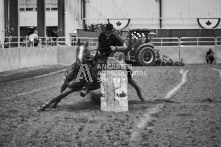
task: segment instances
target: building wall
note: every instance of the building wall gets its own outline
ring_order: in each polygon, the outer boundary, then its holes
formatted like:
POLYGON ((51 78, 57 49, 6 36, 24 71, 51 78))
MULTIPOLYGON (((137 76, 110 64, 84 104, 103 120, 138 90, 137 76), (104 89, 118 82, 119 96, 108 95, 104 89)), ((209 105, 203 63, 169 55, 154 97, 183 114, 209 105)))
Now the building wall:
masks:
POLYGON ((76 46, 74 47, 64 47, 52 46, 48 46, 43 48, 39 47, 29 47, 21 48, 23 47, 18 48, 14 48, 0 49, 0 72, 14 70, 18 69, 23 68, 35 67, 45 65, 51 65, 62 64, 69 65, 73 64, 76 60, 76 46))
POLYGON ((21 11, 19 12, 20 14, 20 27, 27 26, 37 26, 37 12, 35 11, 21 11))
MULTIPOLYGON (((107 23, 107 19, 112 18, 130 18, 131 21, 128 27, 130 29, 137 28, 160 29, 159 20, 159 0, 85 0, 86 4, 86 24, 91 25, 89 24, 107 23)), ((201 17, 202 18, 208 17, 209 18, 221 18, 221 0, 162 0, 162 29, 168 29, 169 36, 173 36, 170 30, 179 29, 187 29, 191 31, 191 29, 201 29, 197 22, 197 18, 201 17)), ((71 36, 69 35, 75 33, 77 29, 82 29, 82 11, 81 0, 65 0, 65 33, 67 38, 71 36)), ((20 11, 20 26, 37 26, 37 11, 20 11)), ((55 11, 46 11, 46 26, 58 26, 58 17, 56 9, 55 11)), ((4 36, 4 0, 0 0, 0 38, 4 36)), ((217 28, 221 30, 221 22, 217 28)), ((192 33, 189 34, 192 36, 192 33)), ((69 44, 69 41, 66 42, 69 44)))
MULTIPOLYGON (((20 11, 20 27, 33 26, 37 26, 37 11, 20 11)), ((58 12, 56 11, 46 11, 46 22, 45 20, 46 26, 57 26, 58 24, 58 12)))
MULTIPOLYGON (((131 22, 128 28, 142 28, 159 29, 159 0, 88 0, 86 4, 87 14, 86 16, 88 20, 87 19, 87 24, 106 23, 108 18, 131 18, 131 22)), ((221 18, 221 0, 162 0, 162 20, 163 24, 162 29, 199 29, 200 27, 197 22, 197 18, 221 18)), ((216 28, 221 28, 221 24, 216 28)))
POLYGON ((221 8, 221 1, 219 0, 162 0, 163 6, 163 13, 165 18, 188 18, 207 17, 220 17, 221 13, 220 6, 221 8), (177 13, 174 13, 175 12, 177 13))
POLYGON ((107 19, 112 18, 130 18, 131 20, 129 27, 130 28, 153 28, 158 27, 159 29, 159 2, 155 0, 103 0, 102 1, 96 0, 91 0, 86 3, 86 8, 87 12, 86 14, 87 22, 85 23, 89 24, 106 23, 107 23, 107 19))
MULTIPOLYGON (((86 24, 88 25, 92 24, 107 23, 107 19, 114 18, 130 18, 131 20, 128 29, 139 28, 160 29, 159 20, 159 0, 85 0, 86 10, 86 24)), ((197 18, 221 18, 221 0, 162 0, 162 29, 201 29, 197 22, 197 18)), ((75 33, 77 29, 82 29, 82 15, 81 0, 65 0, 65 33, 67 38, 71 33, 75 33)), ((20 18, 20 26, 37 26, 37 12, 33 11, 21 11, 20 18)), ((46 11, 46 26, 57 26, 57 11, 46 11)), ((221 24, 216 28, 221 28, 221 24)))
POLYGON ((5 40, 3 39, 5 35, 4 36, 5 33, 5 29, 4 31, 5 26, 4 19, 4 0, 0 0, 0 43, 5 40))
MULTIPOLYGON (((157 31, 157 37, 179 37, 177 38, 184 37, 216 37, 221 36, 221 29, 160 29, 158 30, 157 31)), ((157 30, 152 30, 155 31, 157 30)))
POLYGON ((46 26, 58 26, 58 11, 46 11, 46 26))
MULTIPOLYGON (((130 18, 131 20, 129 28, 140 28, 159 29, 159 0, 86 0, 86 23, 90 25, 91 24, 106 23, 108 18, 130 18)), ((162 0, 162 20, 163 24, 162 29, 199 29, 200 27, 197 22, 197 18, 221 18, 221 0, 162 0)), ((65 4, 66 32, 73 33, 77 29, 82 29, 82 23, 81 0, 65 0, 65 4)), ((37 11, 20 11, 20 26, 36 26, 37 22, 37 11)), ((53 11, 46 11, 46 26, 57 26, 57 10, 53 11)), ((4 7, 4 0, 0 0, 0 7, 4 7)), ((221 28, 221 24, 216 28, 221 28)), ((4 12, 2 8, 0 11, 4 12)), ((4 13, 0 13, 0 15, 4 13)))
MULTIPOLYGON (((220 10, 221 5, 221 1, 219 0, 162 0, 162 4, 163 24, 163 28, 172 29, 199 29, 200 27, 197 22, 197 18, 221 18, 221 8, 220 10)), ((221 24, 217 27, 221 29, 221 24)))
MULTIPOLYGON (((76 46, 72 47, 63 47, 53 46, 43 47, 45 48, 33 47, 0 49, 0 72, 14 70, 22 68, 26 68, 39 66, 46 65, 51 65, 60 64, 69 65, 73 64, 76 60, 76 46)), ((158 47, 156 48, 160 49, 160 54, 166 54, 170 57, 175 61, 177 61, 182 58, 185 64, 206 64, 205 55, 209 48, 211 48, 215 53, 216 61, 217 65, 221 63, 221 46, 183 46, 179 47, 177 46, 171 47, 173 46, 167 47, 158 47)))
MULTIPOLYGON (((65 0, 65 37, 68 38, 69 38, 71 34, 76 33, 77 28, 78 29, 82 29, 83 27, 83 25, 81 15, 81 0, 65 0)), ((69 39, 65 39, 68 41, 65 43, 69 45, 70 43, 69 39)))

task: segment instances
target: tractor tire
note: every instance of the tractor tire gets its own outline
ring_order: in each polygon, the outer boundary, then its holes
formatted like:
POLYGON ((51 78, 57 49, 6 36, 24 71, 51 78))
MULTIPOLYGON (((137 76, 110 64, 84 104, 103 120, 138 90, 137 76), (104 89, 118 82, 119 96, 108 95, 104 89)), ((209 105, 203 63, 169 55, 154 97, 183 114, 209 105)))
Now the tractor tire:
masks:
POLYGON ((112 56, 111 54, 111 56, 119 60, 119 61, 123 61, 121 60, 125 61, 125 56, 123 52, 114 52, 112 56))
POLYGON ((138 53, 137 53, 136 57, 138 65, 145 66, 151 66, 155 64, 156 59, 156 55, 154 51, 152 51, 154 50, 148 47, 143 47, 143 49, 142 47, 138 53))

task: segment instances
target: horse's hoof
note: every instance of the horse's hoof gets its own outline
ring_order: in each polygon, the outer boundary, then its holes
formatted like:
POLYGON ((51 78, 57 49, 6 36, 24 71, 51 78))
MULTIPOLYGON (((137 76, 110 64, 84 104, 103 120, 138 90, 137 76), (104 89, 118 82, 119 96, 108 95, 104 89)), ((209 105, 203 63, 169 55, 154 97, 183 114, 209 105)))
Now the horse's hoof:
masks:
POLYGON ((38 112, 43 111, 46 109, 47 105, 48 104, 45 104, 39 107, 38 108, 37 110, 38 112))
POLYGON ((145 101, 144 98, 141 98, 140 101, 143 102, 145 101))
POLYGON ((39 107, 35 110, 37 112, 44 111, 44 108, 41 106, 39 107))
POLYGON ((53 105, 52 108, 55 108, 53 109, 57 108, 57 105, 53 105))

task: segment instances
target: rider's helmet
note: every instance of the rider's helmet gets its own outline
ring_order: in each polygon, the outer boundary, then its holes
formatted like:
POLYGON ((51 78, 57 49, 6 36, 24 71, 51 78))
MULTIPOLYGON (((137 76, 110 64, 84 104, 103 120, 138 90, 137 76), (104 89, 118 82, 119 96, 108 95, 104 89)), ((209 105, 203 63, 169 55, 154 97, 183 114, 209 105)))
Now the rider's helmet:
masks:
POLYGON ((105 25, 105 30, 112 31, 114 27, 113 26, 111 23, 109 23, 105 25))

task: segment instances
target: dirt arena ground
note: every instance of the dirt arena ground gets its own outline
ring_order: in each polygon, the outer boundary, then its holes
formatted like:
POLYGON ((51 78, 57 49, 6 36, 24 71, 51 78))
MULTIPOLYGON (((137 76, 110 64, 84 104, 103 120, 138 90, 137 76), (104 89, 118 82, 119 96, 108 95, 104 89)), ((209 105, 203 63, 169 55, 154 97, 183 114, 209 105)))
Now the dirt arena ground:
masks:
POLYGON ((145 71, 145 75, 134 75, 134 78, 142 88, 146 101, 143 103, 140 102, 133 88, 129 86, 129 111, 117 113, 100 111, 99 103, 95 102, 93 98, 99 90, 83 98, 77 92, 72 94, 63 99, 57 109, 50 108, 42 112, 36 112, 35 109, 42 104, 59 93, 60 85, 63 80, 65 66, 48 66, 32 68, 0 73, 0 147, 94 147, 110 147, 114 146, 121 147, 186 147, 221 147, 221 64, 218 65, 197 65, 153 67, 134 67, 133 70, 138 70, 145 71))

